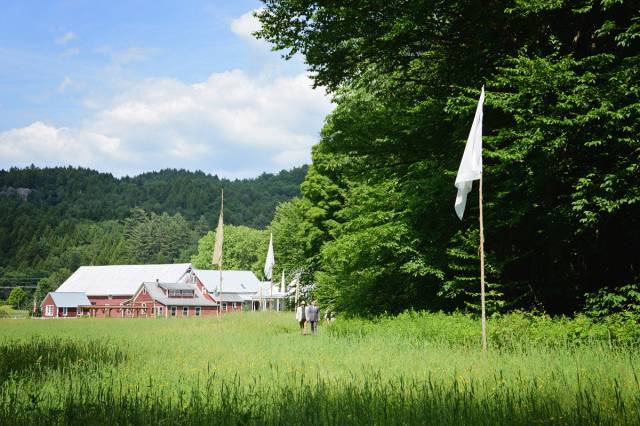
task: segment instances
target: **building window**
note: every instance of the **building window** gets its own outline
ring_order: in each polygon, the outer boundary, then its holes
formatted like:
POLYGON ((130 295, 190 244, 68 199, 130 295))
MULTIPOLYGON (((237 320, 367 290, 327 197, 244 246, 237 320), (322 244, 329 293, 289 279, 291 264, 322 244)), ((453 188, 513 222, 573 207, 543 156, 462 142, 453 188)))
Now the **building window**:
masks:
POLYGON ((144 308, 148 307, 147 306, 146 303, 143 303, 142 306, 144 308))
POLYGON ((195 316, 197 316, 197 317, 201 315, 201 307, 195 307, 195 316))
POLYGON ((188 316, 188 312, 189 310, 188 306, 184 306, 183 309, 183 316, 186 316, 184 317, 188 316))
POLYGON ((145 294, 146 296, 147 292, 146 287, 143 287, 142 292, 142 294, 145 294))
POLYGON ((162 306, 158 306, 157 308, 156 306, 156 311, 157 315, 161 317, 162 315, 163 317, 163 308, 162 306))
POLYGON ((174 317, 176 316, 177 312, 177 307, 175 306, 171 306, 171 316, 174 317))
POLYGON ((227 304, 228 303, 224 302, 222 304, 222 309, 223 313, 225 311, 227 311, 227 304))
POLYGON ((68 309, 67 307, 63 307, 62 310, 62 315, 66 317, 67 315, 68 317, 68 309))
POLYGON ((53 316, 53 305, 46 305, 45 312, 45 316, 53 316))

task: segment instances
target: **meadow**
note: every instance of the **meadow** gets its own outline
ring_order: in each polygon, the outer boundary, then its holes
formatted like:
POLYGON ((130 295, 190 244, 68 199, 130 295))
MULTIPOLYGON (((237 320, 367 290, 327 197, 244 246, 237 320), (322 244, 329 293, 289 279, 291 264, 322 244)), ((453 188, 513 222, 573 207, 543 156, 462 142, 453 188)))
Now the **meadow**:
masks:
POLYGON ((339 320, 322 325, 317 335, 300 336, 291 313, 243 313, 208 319, 148 319, 0 320, 0 424, 367 424, 640 424, 639 331, 634 321, 593 322, 585 318, 562 319, 516 314, 489 320, 490 350, 486 355, 479 350, 478 322, 472 316, 413 313, 375 320, 339 320))

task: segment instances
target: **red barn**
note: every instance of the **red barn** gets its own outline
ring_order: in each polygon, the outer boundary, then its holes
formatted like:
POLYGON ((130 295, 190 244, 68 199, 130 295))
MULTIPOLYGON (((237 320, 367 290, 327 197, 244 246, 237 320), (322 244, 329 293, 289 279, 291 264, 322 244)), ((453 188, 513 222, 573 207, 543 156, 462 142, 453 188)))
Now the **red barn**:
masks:
POLYGON ((80 307, 90 305, 90 302, 85 293, 81 292, 49 292, 42 302, 41 305, 42 316, 46 318, 73 318, 82 315, 80 307))
POLYGON ((215 315, 218 311, 218 303, 214 302, 209 296, 205 294, 194 284, 182 282, 173 282, 169 283, 159 282, 145 282, 139 288, 127 306, 133 315, 142 316, 148 316, 152 315, 160 317, 195 317, 215 315))
POLYGON ((85 266, 78 268, 55 292, 84 292, 89 299, 91 308, 84 308, 84 312, 96 317, 110 316, 131 316, 131 311, 127 312, 123 307, 134 295, 142 283, 158 280, 162 282, 176 282, 191 271, 191 264, 131 265, 85 266))

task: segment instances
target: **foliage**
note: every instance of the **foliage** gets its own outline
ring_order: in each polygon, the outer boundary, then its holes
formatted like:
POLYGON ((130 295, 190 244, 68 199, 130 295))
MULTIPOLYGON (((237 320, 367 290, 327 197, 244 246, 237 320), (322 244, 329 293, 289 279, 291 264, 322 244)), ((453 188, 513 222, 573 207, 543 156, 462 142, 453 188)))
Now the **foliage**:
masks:
MULTIPOLYGON (((640 345, 640 330, 637 325, 640 316, 615 314, 596 320, 580 314, 574 318, 562 317, 551 317, 547 315, 516 311, 508 314, 491 316, 488 320, 488 342, 491 350, 521 353, 530 351, 534 348, 545 347, 552 349, 565 349, 586 345, 601 345, 611 348, 617 346, 635 348, 640 345)), ((477 315, 457 313, 451 314, 408 311, 396 316, 380 316, 370 320, 359 318, 352 318, 338 321, 327 331, 336 337, 398 336, 419 341, 437 342, 441 344, 474 348, 479 346, 479 323, 477 315)))
POLYGON ((220 189, 225 188, 225 219, 227 223, 265 226, 271 220, 275 206, 299 194, 299 185, 306 171, 306 166, 274 174, 264 174, 256 178, 231 181, 202 173, 179 170, 168 170, 117 179, 111 175, 79 168, 35 168, 0 170, 0 274, 7 284, 22 285, 26 279, 41 278, 65 268, 72 271, 83 265, 147 263, 166 263, 187 261, 196 251, 198 241, 217 219, 220 189), (3 189, 20 187, 33 189, 25 201, 3 189))
POLYGON ((12 289, 12 290, 7 299, 7 305, 11 306, 15 309, 19 310, 24 309, 28 309, 30 306, 30 299, 27 293, 20 287, 16 287, 12 289))
POLYGON ((640 219, 640 101, 639 10, 634 1, 525 1, 501 0, 488 4, 474 1, 433 2, 421 0, 380 2, 360 0, 343 4, 305 0, 264 0, 265 7, 257 13, 263 27, 256 33, 288 57, 301 52, 318 86, 325 86, 334 96, 336 107, 327 119, 302 188, 305 214, 317 213, 311 223, 319 248, 311 253, 320 299, 350 314, 372 315, 412 308, 475 310, 474 291, 467 286, 475 272, 473 251, 478 215, 477 203, 469 203, 462 223, 453 215, 454 179, 481 85, 487 86, 484 120, 484 220, 491 295, 505 310, 538 308, 555 314, 575 312, 582 302, 582 294, 607 286, 614 288, 639 280, 640 219))
POLYGON ((132 210, 131 216, 124 221, 124 238, 128 263, 151 264, 158 264, 187 262, 195 247, 196 243, 200 237, 188 222, 177 212, 173 217, 165 213, 160 214, 148 213, 141 209, 137 208, 132 210))
MULTIPOLYGON (((446 250, 450 260, 448 266, 450 279, 444 282, 438 296, 444 297, 451 300, 456 305, 462 304, 471 311, 477 313, 481 312, 480 299, 481 295, 480 288, 479 229, 471 229, 466 232, 459 232, 453 236, 451 247, 446 250)), ((503 311, 506 304, 501 290, 502 286, 494 281, 498 274, 494 264, 492 253, 485 253, 485 287, 486 309, 487 315, 503 311)))
MULTIPOLYGON (((268 231, 264 230, 257 230, 244 226, 224 225, 223 268, 231 270, 251 270, 259 277, 264 277, 263 268, 268 247, 269 237, 268 231)), ((199 241, 197 254, 191 257, 191 261, 195 267, 203 269, 212 269, 211 262, 215 240, 215 231, 210 231, 199 241)))
POLYGON ((640 323, 640 285, 636 284, 630 284, 616 289, 610 289, 605 287, 593 293, 588 293, 585 295, 586 301, 584 310, 585 314, 595 318, 601 318, 609 316, 619 313, 627 313, 630 315, 635 315, 640 323))

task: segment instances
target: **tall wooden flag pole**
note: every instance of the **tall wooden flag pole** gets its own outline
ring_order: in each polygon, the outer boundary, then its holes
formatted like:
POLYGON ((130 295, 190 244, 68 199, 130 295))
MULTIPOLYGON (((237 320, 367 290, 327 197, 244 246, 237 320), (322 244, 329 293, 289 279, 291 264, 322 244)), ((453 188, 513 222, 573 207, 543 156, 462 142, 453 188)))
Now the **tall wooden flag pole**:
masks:
POLYGON ((223 278, 222 273, 223 243, 224 235, 223 214, 223 210, 224 194, 222 189, 221 196, 221 205, 219 219, 216 231, 215 241, 213 254, 212 259, 212 265, 218 265, 219 269, 219 302, 218 317, 221 318, 222 309, 223 303, 222 299, 223 297, 223 278))
POLYGON ((480 261, 481 283, 481 316, 482 338, 482 349, 485 353, 487 350, 487 342, 486 319, 485 290, 485 271, 484 248, 483 210, 483 179, 481 173, 479 181, 479 216, 480 238, 480 261))
POLYGON ((462 221, 468 194, 472 188, 472 182, 479 179, 479 207, 480 245, 479 250, 480 254, 481 284, 481 314, 482 336, 482 347, 483 351, 487 350, 486 316, 485 299, 484 234, 483 221, 482 176, 483 169, 482 154, 482 126, 484 97, 485 95, 483 85, 473 121, 454 185, 458 188, 455 204, 455 209, 458 216, 462 221))

